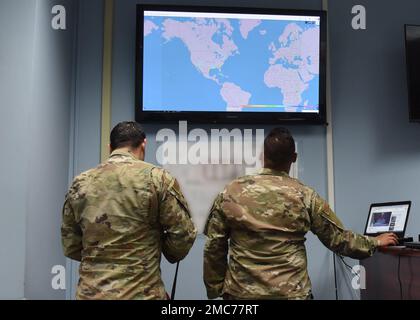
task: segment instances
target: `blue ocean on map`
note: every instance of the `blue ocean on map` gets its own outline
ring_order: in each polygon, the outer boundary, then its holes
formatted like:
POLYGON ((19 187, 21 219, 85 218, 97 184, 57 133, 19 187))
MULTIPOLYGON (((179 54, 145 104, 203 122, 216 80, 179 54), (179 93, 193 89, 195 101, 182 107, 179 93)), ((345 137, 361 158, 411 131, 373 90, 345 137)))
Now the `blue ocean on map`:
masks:
POLYGON ((216 111, 225 111, 225 104, 220 95, 220 88, 218 84, 211 80, 206 78, 195 68, 190 59, 190 54, 187 48, 180 39, 174 39, 166 43, 157 32, 147 37, 147 43, 145 46, 143 75, 146 80, 143 85, 143 98, 144 110, 193 111, 201 111, 205 110, 216 111))

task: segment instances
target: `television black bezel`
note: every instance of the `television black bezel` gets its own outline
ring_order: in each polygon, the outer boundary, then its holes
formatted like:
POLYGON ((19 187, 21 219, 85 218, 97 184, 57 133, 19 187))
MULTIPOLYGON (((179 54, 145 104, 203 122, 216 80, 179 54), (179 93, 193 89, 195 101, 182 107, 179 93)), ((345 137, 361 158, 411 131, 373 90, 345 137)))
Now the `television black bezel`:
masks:
POLYGON ((150 4, 138 4, 136 8, 137 10, 136 33, 136 59, 135 104, 135 117, 137 122, 143 123, 148 122, 175 123, 179 121, 188 121, 192 123, 251 124, 305 124, 326 125, 326 101, 327 43, 327 16, 326 11, 318 10, 296 10, 269 8, 235 7, 203 6, 166 5, 150 4), (206 112, 196 111, 192 112, 180 111, 143 111, 143 52, 144 30, 144 11, 170 11, 197 12, 262 14, 279 15, 283 15, 320 16, 320 55, 319 90, 319 113, 263 112, 206 112))
POLYGON ((404 34, 405 40, 404 38, 405 49, 406 71, 407 86, 408 94, 408 100, 409 122, 415 123, 419 123, 420 121, 420 115, 418 116, 413 115, 416 113, 420 113, 420 106, 416 107, 413 102, 413 96, 418 92, 415 90, 413 90, 413 86, 410 77, 409 68, 410 70, 411 65, 408 58, 408 46, 407 31, 407 27, 416 27, 420 29, 420 25, 410 24, 405 24, 404 27, 404 34), (419 110, 416 109, 418 108, 419 110))

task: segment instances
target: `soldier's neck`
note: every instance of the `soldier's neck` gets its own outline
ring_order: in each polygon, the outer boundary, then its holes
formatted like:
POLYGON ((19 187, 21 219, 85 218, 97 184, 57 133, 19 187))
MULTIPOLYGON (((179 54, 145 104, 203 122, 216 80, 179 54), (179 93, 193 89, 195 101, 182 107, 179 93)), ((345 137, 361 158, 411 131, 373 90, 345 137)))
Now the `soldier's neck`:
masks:
POLYGON ((276 171, 282 171, 287 173, 288 174, 289 174, 291 166, 292 165, 285 165, 283 166, 264 166, 264 168, 269 169, 276 171))
POLYGON ((125 148, 121 148, 114 150, 117 151, 128 153, 134 156, 136 159, 144 161, 144 156, 142 150, 141 152, 140 148, 136 149, 134 149, 127 147, 123 147, 125 148))

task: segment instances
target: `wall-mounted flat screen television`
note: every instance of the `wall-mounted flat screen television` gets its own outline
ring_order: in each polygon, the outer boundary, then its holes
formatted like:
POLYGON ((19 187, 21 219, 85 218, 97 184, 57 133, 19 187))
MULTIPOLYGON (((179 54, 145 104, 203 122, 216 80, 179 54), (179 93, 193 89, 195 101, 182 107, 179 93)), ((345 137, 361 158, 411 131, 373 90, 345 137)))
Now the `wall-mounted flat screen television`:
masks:
POLYGON ((410 25, 406 25, 405 28, 406 52, 407 76, 408 82, 409 104, 409 115, 410 121, 415 122, 420 122, 420 26, 410 25))
POLYGON ((282 123, 286 122, 324 124, 326 103, 326 14, 322 11, 304 11, 252 8, 239 8, 187 6, 137 5, 136 120, 140 122, 155 121, 162 122, 184 120, 203 123, 282 123))

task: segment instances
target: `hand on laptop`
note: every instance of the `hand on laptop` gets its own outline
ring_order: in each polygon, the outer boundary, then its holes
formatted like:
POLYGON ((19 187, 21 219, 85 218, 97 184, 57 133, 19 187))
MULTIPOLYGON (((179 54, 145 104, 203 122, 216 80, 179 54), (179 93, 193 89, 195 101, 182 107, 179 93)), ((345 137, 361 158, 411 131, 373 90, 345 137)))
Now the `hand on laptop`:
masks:
POLYGON ((398 243, 398 237, 393 233, 384 233, 380 235, 376 237, 375 237, 379 242, 379 247, 383 247, 393 245, 397 245, 398 243))

